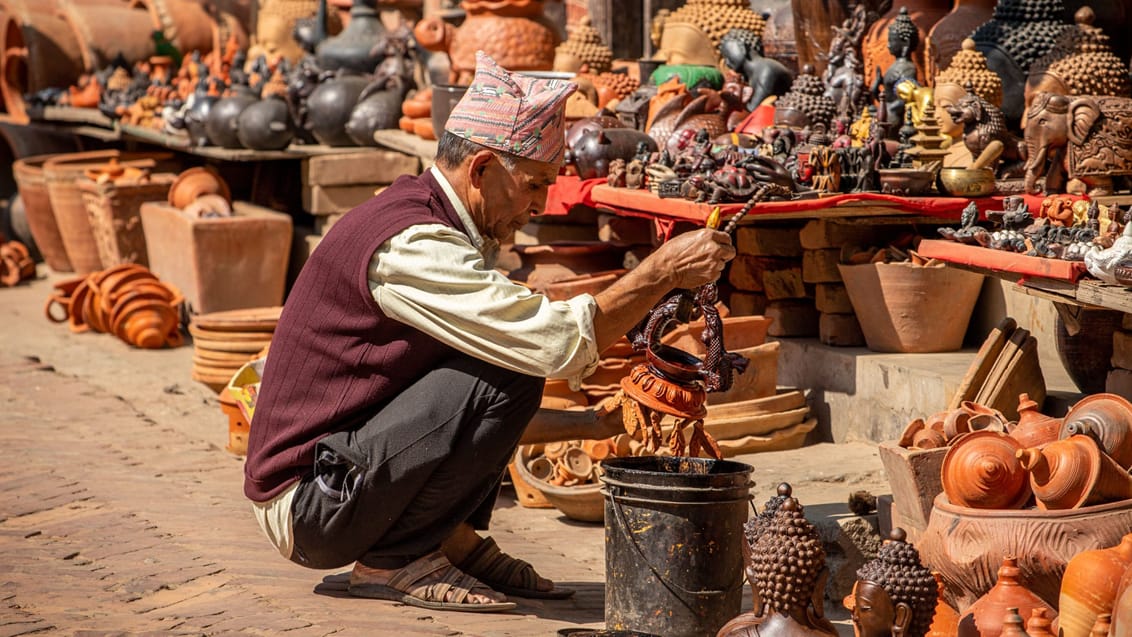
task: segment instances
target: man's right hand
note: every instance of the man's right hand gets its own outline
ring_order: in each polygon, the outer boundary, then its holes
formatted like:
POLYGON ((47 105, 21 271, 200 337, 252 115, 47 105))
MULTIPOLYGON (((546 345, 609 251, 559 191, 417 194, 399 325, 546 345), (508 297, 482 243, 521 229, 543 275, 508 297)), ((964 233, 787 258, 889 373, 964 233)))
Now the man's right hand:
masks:
POLYGON ((651 255, 643 261, 639 267, 656 268, 663 272, 673 288, 691 289, 716 281, 720 276, 727 262, 734 258, 736 253, 729 234, 716 230, 704 228, 678 235, 661 246, 651 255))

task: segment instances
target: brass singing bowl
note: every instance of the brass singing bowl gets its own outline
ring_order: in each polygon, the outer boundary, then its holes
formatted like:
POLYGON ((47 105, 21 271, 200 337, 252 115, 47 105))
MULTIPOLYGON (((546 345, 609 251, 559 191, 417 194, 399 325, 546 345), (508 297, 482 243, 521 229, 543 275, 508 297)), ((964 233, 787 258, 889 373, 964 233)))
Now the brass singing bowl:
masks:
POLYGON ((940 190, 946 194, 957 197, 979 197, 991 195, 996 190, 995 175, 992 169, 953 168, 943 168, 939 171, 938 184, 940 190))

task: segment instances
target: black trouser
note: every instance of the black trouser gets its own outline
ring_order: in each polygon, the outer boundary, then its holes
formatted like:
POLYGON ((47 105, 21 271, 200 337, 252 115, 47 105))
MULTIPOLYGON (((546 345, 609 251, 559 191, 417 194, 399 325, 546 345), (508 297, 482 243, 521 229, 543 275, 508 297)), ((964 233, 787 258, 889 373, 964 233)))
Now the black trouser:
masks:
POLYGON ((459 356, 443 362, 392 400, 358 428, 329 435, 318 443, 313 477, 302 480, 292 505, 294 548, 291 560, 313 568, 337 568, 357 561, 374 568, 396 568, 435 549, 464 521, 479 530, 487 529, 502 476, 524 430, 539 406, 544 379, 512 372, 471 357, 459 356))

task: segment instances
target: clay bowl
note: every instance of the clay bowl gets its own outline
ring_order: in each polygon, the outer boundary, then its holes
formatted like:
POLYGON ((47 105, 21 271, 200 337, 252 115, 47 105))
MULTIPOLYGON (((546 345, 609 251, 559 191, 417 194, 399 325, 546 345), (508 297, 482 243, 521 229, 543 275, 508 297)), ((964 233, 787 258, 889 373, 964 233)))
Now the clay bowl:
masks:
POLYGON ((991 195, 996 190, 995 176, 993 171, 989 169, 943 168, 939 171, 938 185, 941 191, 948 195, 958 197, 981 197, 991 195))
POLYGON ((587 522, 602 522, 604 518, 604 500, 599 483, 581 485, 572 487, 556 486, 534 477, 527 468, 529 459, 527 446, 520 445, 516 453, 513 465, 516 471, 523 481, 537 488, 549 502, 555 506, 563 515, 570 519, 587 522))
POLYGON ((924 170, 903 168, 895 169, 882 169, 878 171, 882 189, 882 193, 903 196, 920 196, 930 192, 934 179, 934 173, 924 170))

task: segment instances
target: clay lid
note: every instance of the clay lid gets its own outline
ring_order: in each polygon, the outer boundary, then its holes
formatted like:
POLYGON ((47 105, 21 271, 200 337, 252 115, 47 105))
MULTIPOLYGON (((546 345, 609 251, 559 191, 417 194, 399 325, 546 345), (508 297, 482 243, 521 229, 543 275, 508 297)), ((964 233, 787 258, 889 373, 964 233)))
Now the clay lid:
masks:
POLYGON ((976 49, 976 42, 970 38, 965 38, 962 43, 960 51, 956 53, 947 69, 939 73, 936 77, 936 84, 945 83, 953 83, 962 87, 970 83, 974 93, 996 106, 1001 106, 1003 98, 1002 89, 1002 81, 998 74, 988 68, 985 55, 976 49))

